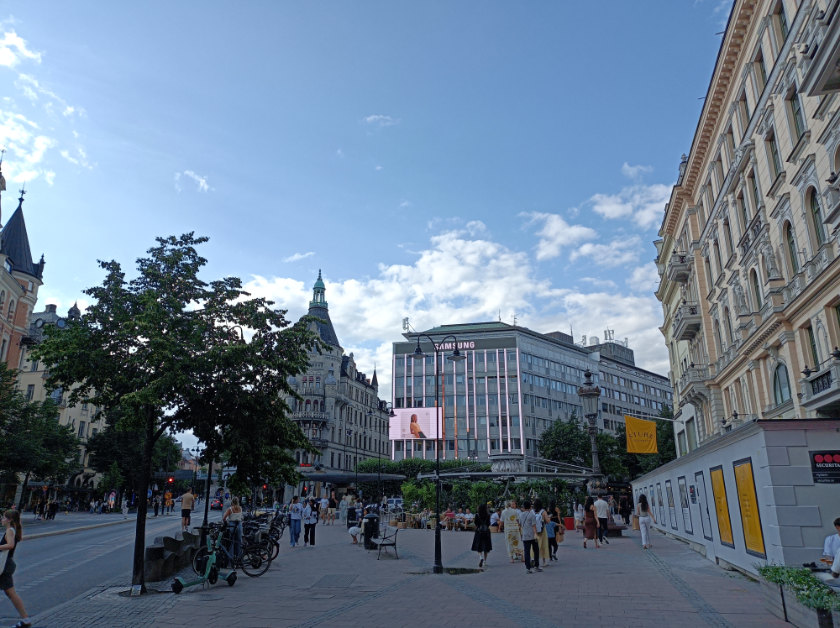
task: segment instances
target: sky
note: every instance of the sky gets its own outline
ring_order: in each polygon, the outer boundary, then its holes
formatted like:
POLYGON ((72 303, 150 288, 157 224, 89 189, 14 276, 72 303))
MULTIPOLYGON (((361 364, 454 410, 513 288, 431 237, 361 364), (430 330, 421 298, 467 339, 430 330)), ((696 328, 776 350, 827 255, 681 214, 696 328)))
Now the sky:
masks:
POLYGON ((342 346, 369 376, 376 367, 382 398, 390 399, 391 344, 401 339, 403 318, 419 331, 441 324, 502 320, 542 332, 573 332, 576 342, 614 330, 616 340, 627 338, 638 366, 667 376, 668 358, 661 331, 662 311, 653 294, 658 284, 654 245, 682 153, 688 154, 731 6, 731 0, 477 1, 198 1, 123 3, 0 0, 0 148, 5 148, 1 223, 8 219, 25 184, 24 210, 33 256, 47 260, 37 309, 54 302, 60 310, 88 304, 83 291, 104 279, 96 260, 117 260, 129 271, 157 237, 194 231, 211 239, 200 251, 209 261, 203 277, 239 276, 253 294, 271 298, 295 320, 306 312, 319 269, 323 272, 331 318, 342 346))

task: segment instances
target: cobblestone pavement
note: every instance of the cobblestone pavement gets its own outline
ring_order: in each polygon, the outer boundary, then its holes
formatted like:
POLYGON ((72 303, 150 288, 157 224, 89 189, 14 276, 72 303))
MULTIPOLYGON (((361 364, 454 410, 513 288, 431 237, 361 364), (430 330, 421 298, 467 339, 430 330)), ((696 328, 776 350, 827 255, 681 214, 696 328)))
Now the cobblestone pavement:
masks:
MULTIPOLYGON (((168 591, 133 598, 123 596, 128 583, 108 582, 35 618, 38 627, 95 626, 236 626, 240 628, 271 626, 450 626, 477 625, 498 627, 661 626, 775 627, 788 625, 766 612, 756 583, 736 572, 724 571, 675 540, 656 535, 653 550, 641 550, 637 531, 611 541, 610 545, 583 550, 581 534, 570 532, 558 552, 559 562, 552 562, 542 573, 526 574, 523 564, 512 564, 505 558, 503 535, 493 535, 494 549, 484 572, 437 575, 430 573, 435 539, 432 531, 401 530, 398 535, 399 560, 390 551, 378 561, 376 552, 352 545, 344 526, 318 526, 315 548, 290 548, 286 542, 270 570, 259 579, 241 575, 233 588, 221 581, 211 588, 193 587, 176 596, 168 591)), ((478 557, 469 550, 473 534, 462 532, 442 532, 443 561, 446 568, 476 569, 478 557)), ((169 582, 152 583, 150 587, 169 590, 169 582)))

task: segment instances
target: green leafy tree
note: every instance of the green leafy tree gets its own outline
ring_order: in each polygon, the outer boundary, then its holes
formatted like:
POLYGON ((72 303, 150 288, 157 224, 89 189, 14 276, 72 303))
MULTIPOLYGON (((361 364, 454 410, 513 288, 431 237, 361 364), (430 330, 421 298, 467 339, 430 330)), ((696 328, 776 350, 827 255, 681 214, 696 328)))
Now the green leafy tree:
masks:
POLYGON ((166 432, 191 430, 208 448, 207 456, 225 454, 248 478, 270 473, 279 478, 296 475, 288 448, 310 446, 297 426, 287 418, 286 397, 295 396, 286 379, 302 371, 308 363, 308 349, 318 344, 305 322, 290 327, 284 312, 265 299, 251 298, 238 278, 228 277, 206 283, 198 276, 206 261, 196 249, 208 239, 189 234, 159 238, 146 257, 137 260, 137 275, 128 281, 118 261, 99 262, 106 275, 101 285, 84 290, 92 302, 82 317, 63 328, 50 328, 34 354, 50 368, 49 384, 71 389, 71 403, 90 401, 111 414, 117 412, 119 428, 141 434, 136 445, 143 455, 137 490, 139 498, 131 581, 145 592, 144 563, 147 492, 152 472, 154 445, 166 432), (246 342, 243 329, 251 330, 251 338, 246 342))
POLYGON ((100 486, 104 488, 106 491, 113 490, 120 492, 123 488, 125 480, 116 461, 113 461, 106 472, 104 474, 100 486))
POLYGON ((45 482, 63 483, 78 458, 79 442, 69 426, 58 424, 58 408, 50 398, 41 402, 29 401, 15 389, 15 371, 8 369, 5 363, 0 363, 0 472, 7 477, 24 476, 19 507, 23 508, 28 483, 33 477, 45 482))
POLYGON ((539 443, 539 451, 544 458, 555 461, 581 466, 591 466, 591 448, 590 439, 587 431, 573 413, 569 421, 557 420, 541 435, 539 443))

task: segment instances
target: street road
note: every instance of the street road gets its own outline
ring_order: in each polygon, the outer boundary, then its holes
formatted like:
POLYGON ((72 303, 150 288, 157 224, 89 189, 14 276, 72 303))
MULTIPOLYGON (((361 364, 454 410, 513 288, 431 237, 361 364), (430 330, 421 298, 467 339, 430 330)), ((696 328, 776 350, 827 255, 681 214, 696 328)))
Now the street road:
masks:
MULTIPOLYGON (((113 525, 41 538, 27 539, 27 534, 37 534, 71 525, 69 520, 61 521, 62 513, 58 514, 55 522, 31 523, 31 513, 26 513, 23 520, 24 540, 16 549, 15 560, 18 566, 14 577, 16 590, 21 596, 29 613, 33 615, 43 612, 77 596, 96 586, 111 582, 129 587, 130 583, 136 521, 134 515, 130 515, 128 521, 113 525)), ((146 519, 146 545, 151 544, 157 536, 174 536, 180 528, 181 519, 177 511, 170 515, 146 519)), ((85 513, 74 513, 69 516, 76 525, 87 525, 111 521, 122 521, 122 515, 89 515, 85 513)), ((6 597, 0 595, 0 624, 11 624, 18 619, 14 609, 6 597)), ((199 525, 203 519, 203 506, 201 512, 193 512, 192 525, 199 525)), ((220 520, 221 512, 210 511, 210 521, 220 520)))

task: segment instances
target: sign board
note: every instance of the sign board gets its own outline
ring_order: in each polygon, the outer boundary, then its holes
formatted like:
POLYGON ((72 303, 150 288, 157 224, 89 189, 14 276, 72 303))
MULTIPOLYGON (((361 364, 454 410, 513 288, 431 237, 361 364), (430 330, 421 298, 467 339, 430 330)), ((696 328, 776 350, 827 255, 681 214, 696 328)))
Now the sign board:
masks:
POLYGON ((733 465, 745 544, 747 553, 762 558, 766 558, 765 547, 754 479, 751 459, 747 458, 733 463, 733 465))
POLYGON ((816 483, 840 483, 840 451, 836 450, 824 451, 809 451, 811 463, 813 481, 816 483))
POLYGON ((440 408, 406 408, 394 410, 394 416, 389 419, 389 440, 430 439, 443 438, 443 426, 441 421, 442 413, 440 408))
POLYGON ((721 544, 734 548, 734 540, 731 525, 729 509, 722 466, 720 465, 710 469, 710 475, 717 519, 720 539, 721 544))

